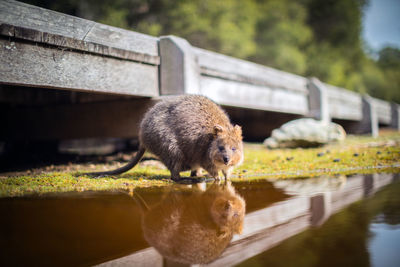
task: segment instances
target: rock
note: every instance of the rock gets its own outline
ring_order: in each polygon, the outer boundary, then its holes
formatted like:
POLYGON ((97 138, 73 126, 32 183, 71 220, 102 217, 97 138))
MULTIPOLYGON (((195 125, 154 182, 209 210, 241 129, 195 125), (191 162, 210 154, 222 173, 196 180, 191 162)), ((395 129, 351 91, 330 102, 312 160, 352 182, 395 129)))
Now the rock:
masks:
POLYGON ((338 124, 330 122, 328 123, 309 118, 303 118, 301 119, 294 120, 284 124, 278 129, 273 130, 271 136, 264 141, 264 144, 269 148, 284 148, 307 147, 315 147, 332 142, 344 140, 346 136, 346 134, 342 126, 338 124))

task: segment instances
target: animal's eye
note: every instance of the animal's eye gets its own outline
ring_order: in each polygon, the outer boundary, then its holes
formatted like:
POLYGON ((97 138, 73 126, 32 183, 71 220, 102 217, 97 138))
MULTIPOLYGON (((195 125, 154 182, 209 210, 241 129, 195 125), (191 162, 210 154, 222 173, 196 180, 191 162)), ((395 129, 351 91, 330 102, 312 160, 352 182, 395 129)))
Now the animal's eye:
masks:
POLYGON ((232 149, 231 147, 232 151, 236 151, 236 147, 232 147, 232 149))
POLYGON ((224 146, 220 146, 218 147, 219 151, 223 151, 224 150, 224 146))

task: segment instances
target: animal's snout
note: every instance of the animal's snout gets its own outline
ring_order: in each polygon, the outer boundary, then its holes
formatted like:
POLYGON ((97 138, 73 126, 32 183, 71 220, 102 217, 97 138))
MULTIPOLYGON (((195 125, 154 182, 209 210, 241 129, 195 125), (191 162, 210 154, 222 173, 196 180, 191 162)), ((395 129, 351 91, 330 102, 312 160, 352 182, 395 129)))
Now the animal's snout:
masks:
POLYGON ((225 155, 224 154, 223 159, 224 163, 227 164, 228 163, 230 159, 229 160, 229 156, 225 155))

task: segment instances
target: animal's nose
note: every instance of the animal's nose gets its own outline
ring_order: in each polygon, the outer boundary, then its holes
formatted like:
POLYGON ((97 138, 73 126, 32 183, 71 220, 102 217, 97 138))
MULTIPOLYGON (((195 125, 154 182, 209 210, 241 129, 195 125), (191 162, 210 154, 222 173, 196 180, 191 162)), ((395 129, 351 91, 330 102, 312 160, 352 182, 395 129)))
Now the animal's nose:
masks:
POLYGON ((224 154, 223 159, 223 160, 226 165, 229 161, 229 157, 225 155, 224 154))

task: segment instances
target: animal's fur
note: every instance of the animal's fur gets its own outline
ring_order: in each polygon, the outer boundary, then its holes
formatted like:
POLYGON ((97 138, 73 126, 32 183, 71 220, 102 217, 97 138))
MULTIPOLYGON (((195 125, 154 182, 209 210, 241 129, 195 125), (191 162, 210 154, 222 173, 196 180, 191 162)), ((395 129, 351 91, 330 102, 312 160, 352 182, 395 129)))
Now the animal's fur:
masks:
POLYGON ((186 95, 175 97, 168 97, 153 106, 145 115, 140 125, 139 136, 139 152, 127 165, 112 171, 91 174, 100 176, 118 174, 128 170, 136 165, 147 149, 158 157, 170 171, 172 180, 179 180, 181 171, 192 170, 192 176, 199 174, 201 168, 206 170, 213 177, 219 180, 219 171, 223 172, 225 179, 228 179, 234 167, 243 161, 242 131, 240 126, 233 126, 225 112, 216 104, 206 97, 194 95, 186 95))

